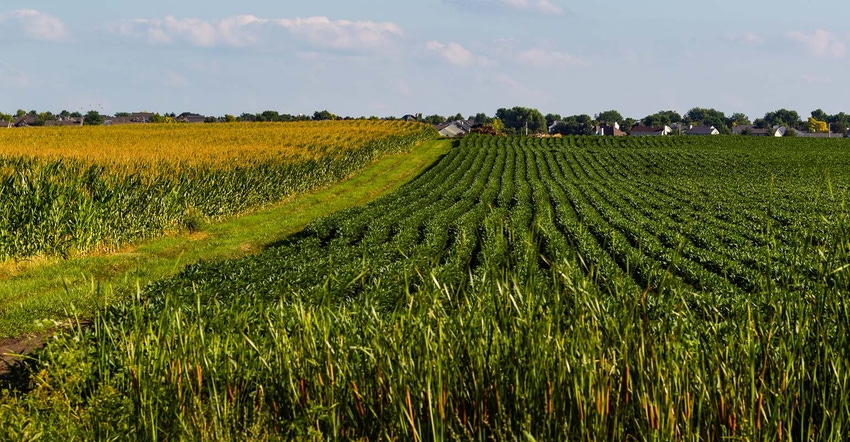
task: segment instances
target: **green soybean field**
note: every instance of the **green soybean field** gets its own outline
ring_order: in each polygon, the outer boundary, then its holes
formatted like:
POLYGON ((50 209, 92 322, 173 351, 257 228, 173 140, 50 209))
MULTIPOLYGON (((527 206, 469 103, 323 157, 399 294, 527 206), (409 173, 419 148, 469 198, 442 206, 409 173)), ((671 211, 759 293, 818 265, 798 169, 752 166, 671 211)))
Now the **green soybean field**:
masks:
POLYGON ((844 440, 850 429, 850 236, 846 199, 850 178, 850 145, 844 140, 673 137, 653 138, 564 137, 558 138, 469 136, 425 172, 387 197, 315 221, 304 230, 250 257, 191 265, 174 278, 142 287, 129 301, 102 309, 91 325, 57 337, 29 363, 32 373, 26 386, 0 397, 0 439, 189 440, 656 440, 661 441, 844 440))

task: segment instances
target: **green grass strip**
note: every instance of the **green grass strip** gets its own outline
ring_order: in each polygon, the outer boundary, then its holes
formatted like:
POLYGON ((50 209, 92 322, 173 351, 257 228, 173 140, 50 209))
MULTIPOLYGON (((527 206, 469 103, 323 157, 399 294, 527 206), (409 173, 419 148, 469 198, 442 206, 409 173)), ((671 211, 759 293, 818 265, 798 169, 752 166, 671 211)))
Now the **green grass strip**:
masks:
POLYGON ((451 141, 435 140, 426 142, 407 153, 388 156, 376 162, 351 178, 323 189, 289 198, 273 206, 205 227, 200 232, 172 235, 145 242, 117 253, 41 263, 23 264, 24 270, 12 272, 9 268, 0 269, 0 338, 17 337, 67 325, 73 316, 88 317, 99 306, 110 303, 139 286, 173 275, 185 266, 196 262, 232 258, 254 253, 300 230, 313 220, 331 213, 368 202, 391 192, 417 175, 450 149, 451 141))

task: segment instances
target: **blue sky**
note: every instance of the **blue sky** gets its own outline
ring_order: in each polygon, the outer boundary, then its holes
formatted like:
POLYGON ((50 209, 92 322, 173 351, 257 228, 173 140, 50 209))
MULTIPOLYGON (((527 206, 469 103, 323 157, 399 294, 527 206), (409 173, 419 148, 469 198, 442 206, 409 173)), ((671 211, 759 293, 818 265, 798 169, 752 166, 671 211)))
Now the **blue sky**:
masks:
POLYGON ((667 1, 461 0, 401 1, 397 0, 223 1, 185 2, 150 0, 136 2, 43 0, 26 3, 0 2, 0 37, 5 43, 0 55, 0 111, 35 110, 192 112, 213 115, 270 110, 294 114, 326 109, 341 115, 472 114, 482 111, 492 116, 499 107, 525 106, 567 115, 615 109, 635 119, 668 108, 683 113, 693 107, 712 107, 727 113, 742 112, 754 119, 779 108, 795 109, 804 117, 818 107, 829 113, 850 112, 850 90, 844 84, 850 71, 850 7, 846 0, 749 0, 745 2, 718 0, 676 4, 667 1))

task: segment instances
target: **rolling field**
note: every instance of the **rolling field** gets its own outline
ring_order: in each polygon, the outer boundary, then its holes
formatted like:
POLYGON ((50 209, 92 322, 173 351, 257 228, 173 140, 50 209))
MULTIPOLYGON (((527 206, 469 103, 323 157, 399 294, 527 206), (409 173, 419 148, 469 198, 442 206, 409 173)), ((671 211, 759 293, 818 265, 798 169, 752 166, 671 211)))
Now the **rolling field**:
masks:
POLYGON ((0 132, 0 260, 22 259, 40 256, 71 256, 94 251, 112 251, 124 244, 172 231, 193 230, 208 221, 243 212, 286 197, 338 181, 384 155, 408 149, 415 143, 435 136, 427 126, 397 122, 345 121, 320 122, 273 124, 183 125, 144 125, 104 127, 33 128, 0 132))
POLYGON ((323 218, 254 256, 188 266, 176 277, 141 288, 134 300, 104 309, 91 327, 58 338, 37 357, 29 391, 0 398, 0 437, 19 439, 37 435, 49 440, 90 434, 95 439, 321 440, 325 439, 422 440, 844 440, 850 426, 850 234, 845 200, 850 180, 850 146, 843 140, 716 138, 582 138, 542 139, 469 136, 430 169, 385 198, 323 218))

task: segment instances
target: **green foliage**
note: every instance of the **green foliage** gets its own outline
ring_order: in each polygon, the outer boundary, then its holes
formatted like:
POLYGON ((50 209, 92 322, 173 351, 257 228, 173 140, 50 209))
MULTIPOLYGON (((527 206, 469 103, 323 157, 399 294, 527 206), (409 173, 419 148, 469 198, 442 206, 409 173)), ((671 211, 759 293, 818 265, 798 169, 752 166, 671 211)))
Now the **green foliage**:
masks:
POLYGON ((127 302, 105 310, 90 327, 58 338, 40 355, 29 394, 0 398, 0 436, 20 440, 22 434, 41 434, 44 439, 251 440, 333 439, 374 440, 772 440, 791 438, 844 441, 850 420, 850 326, 846 290, 850 285, 850 232, 843 192, 850 173, 850 154, 840 140, 731 138, 485 137, 471 135, 421 176, 384 199, 321 219, 285 242, 246 259, 190 265, 176 278, 148 286, 127 302))
POLYGON ((660 111, 654 114, 648 115, 641 120, 641 124, 645 126, 669 126, 674 123, 678 123, 682 121, 681 115, 677 112, 670 110, 666 111, 660 111))
POLYGON ((521 107, 514 107, 509 109, 503 108, 498 109, 495 116, 503 123, 507 132, 519 135, 528 132, 528 134, 547 133, 548 129, 545 117, 536 109, 521 107))
POLYGON ((623 116, 619 112, 615 110, 609 110, 597 114, 594 119, 598 122, 602 123, 602 122, 611 124, 623 122, 624 120, 623 116))
POLYGON ((104 121, 102 116, 100 115, 98 111, 94 110, 90 110, 84 117, 84 125, 98 125, 103 124, 104 121))
POLYGON ((326 110, 322 110, 324 111, 315 111, 311 119, 319 121, 324 120, 334 120, 338 118, 335 114, 333 114, 326 110))
POLYGON ((742 113, 738 112, 732 114, 729 118, 729 127, 736 126, 748 125, 752 124, 748 116, 742 113))
POLYGON ((432 115, 425 117, 424 121, 428 124, 433 125, 437 125, 445 122, 446 118, 442 116, 438 115, 434 114, 436 115, 432 115))
POLYGON ((780 109, 780 110, 769 112, 763 117, 766 124, 772 127, 779 126, 784 126, 788 128, 800 128, 802 124, 799 114, 796 111, 784 109, 780 109))
POLYGON ((701 108, 697 107, 689 110, 684 117, 685 120, 695 125, 712 126, 722 133, 727 134, 730 132, 729 125, 730 124, 723 112, 708 108, 701 108))
POLYGON ((575 115, 560 120, 560 122, 556 125, 552 131, 553 134, 556 133, 563 135, 592 135, 594 131, 594 126, 591 118, 587 115, 575 115))

